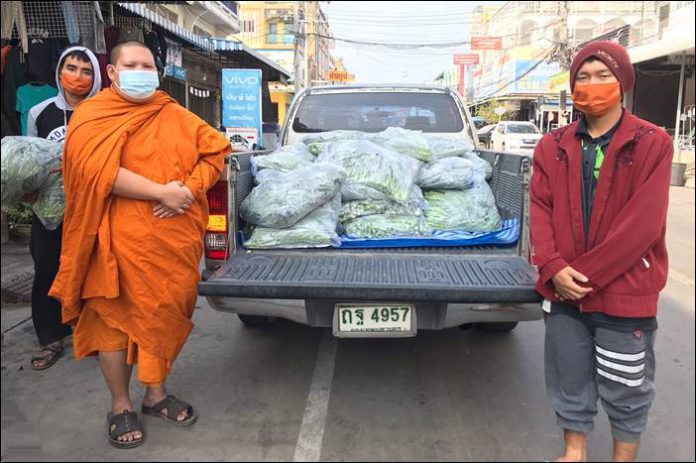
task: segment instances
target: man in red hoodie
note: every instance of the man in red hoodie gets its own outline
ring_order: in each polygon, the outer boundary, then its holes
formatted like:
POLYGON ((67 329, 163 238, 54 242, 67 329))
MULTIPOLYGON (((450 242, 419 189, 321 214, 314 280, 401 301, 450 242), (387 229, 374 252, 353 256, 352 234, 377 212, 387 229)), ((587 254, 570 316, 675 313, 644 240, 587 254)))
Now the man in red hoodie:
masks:
POLYGON ((663 130, 633 115, 622 107, 621 97, 633 87, 635 76, 628 54, 624 48, 612 42, 598 41, 589 44, 576 55, 570 67, 570 83, 574 105, 585 117, 545 136, 535 149, 530 193, 532 260, 539 270, 537 289, 545 298, 546 324, 545 355, 547 393, 559 425, 564 430, 565 452, 557 461, 584 461, 586 457, 586 438, 592 427, 599 397, 609 417, 614 439, 614 461, 632 461, 636 459, 640 439, 654 395, 656 312, 659 293, 666 284, 668 264, 665 240, 666 220, 673 149, 671 139, 663 130))

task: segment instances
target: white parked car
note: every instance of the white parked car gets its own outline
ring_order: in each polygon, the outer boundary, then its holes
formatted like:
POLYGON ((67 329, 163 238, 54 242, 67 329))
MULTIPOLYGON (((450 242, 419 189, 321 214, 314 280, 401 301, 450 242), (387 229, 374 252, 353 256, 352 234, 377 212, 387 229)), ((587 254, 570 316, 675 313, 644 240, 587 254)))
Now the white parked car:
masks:
POLYGON ((542 137, 542 135, 537 127, 533 124, 529 122, 515 121, 502 121, 497 124, 496 128, 492 131, 491 142, 491 149, 495 151, 514 152, 528 154, 532 153, 537 143, 542 137))

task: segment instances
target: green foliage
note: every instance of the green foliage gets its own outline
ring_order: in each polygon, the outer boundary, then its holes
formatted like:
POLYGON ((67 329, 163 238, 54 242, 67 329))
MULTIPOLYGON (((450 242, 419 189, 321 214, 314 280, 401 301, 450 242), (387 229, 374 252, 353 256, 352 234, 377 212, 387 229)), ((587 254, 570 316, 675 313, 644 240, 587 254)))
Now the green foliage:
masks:
POLYGON ((32 220, 33 214, 31 208, 21 203, 15 206, 2 207, 2 211, 6 213, 7 217, 8 223, 13 228, 19 225, 32 225, 32 220))
POLYGON ((502 116, 498 116, 494 110, 502 104, 497 100, 491 100, 476 107, 476 115, 485 119, 488 124, 493 124, 499 121, 503 120, 514 120, 518 112, 507 110, 502 116))

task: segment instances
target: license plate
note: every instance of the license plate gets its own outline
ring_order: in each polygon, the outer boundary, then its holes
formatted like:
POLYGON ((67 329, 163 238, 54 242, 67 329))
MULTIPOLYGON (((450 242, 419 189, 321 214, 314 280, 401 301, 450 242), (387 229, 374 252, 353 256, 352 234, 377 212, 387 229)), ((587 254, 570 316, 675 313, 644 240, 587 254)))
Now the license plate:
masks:
POLYGON ((410 304, 387 304, 381 305, 372 303, 364 305, 358 304, 337 304, 334 313, 334 336, 339 337, 410 337, 416 335, 416 314, 415 307, 410 304))

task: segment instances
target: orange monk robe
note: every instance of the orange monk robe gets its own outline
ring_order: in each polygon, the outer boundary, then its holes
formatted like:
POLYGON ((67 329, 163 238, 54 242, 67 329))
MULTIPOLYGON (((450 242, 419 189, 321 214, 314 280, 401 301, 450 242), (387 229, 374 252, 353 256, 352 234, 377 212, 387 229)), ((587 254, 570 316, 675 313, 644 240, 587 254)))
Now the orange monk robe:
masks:
POLYGON ((107 89, 77 107, 70 121, 65 145, 63 167, 66 200, 61 265, 50 294, 62 303, 63 322, 75 324, 74 347, 77 359, 102 351, 129 350, 129 363, 138 363, 138 380, 149 385, 162 384, 193 327, 191 320, 197 295, 198 270, 203 251, 203 236, 208 220, 207 190, 218 180, 231 146, 225 137, 198 117, 182 107, 166 94, 158 91, 150 102, 143 104, 130 103, 111 90, 107 89), (128 199, 111 194, 120 166, 160 184, 176 180, 183 181, 191 190, 197 200, 184 214, 161 220, 152 214, 156 202, 128 199))

